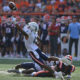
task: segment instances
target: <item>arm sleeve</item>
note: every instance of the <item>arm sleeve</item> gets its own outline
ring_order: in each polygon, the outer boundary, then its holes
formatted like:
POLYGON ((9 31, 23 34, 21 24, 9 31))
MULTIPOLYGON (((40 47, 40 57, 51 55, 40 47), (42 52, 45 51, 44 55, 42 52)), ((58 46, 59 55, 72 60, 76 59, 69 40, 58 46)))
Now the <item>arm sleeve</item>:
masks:
POLYGON ((42 53, 40 49, 35 50, 37 51, 37 52, 43 60, 47 61, 48 59, 48 58, 43 52, 42 53))

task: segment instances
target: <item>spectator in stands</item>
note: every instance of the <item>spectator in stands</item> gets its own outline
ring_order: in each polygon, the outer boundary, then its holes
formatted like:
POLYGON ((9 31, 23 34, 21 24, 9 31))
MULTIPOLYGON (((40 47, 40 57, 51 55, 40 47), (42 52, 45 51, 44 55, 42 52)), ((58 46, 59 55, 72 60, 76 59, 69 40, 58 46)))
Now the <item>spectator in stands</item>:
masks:
POLYGON ((41 48, 44 53, 48 53, 48 46, 49 42, 48 37, 48 25, 50 25, 45 22, 41 22, 40 27, 41 33, 41 37, 40 35, 41 39, 41 48))
POLYGON ((42 2, 41 8, 41 12, 45 12, 46 8, 46 6, 44 2, 42 2))
MULTIPOLYGON (((25 45, 23 40, 24 36, 16 30, 15 40, 14 44, 15 42, 16 51, 15 49, 16 57, 20 58, 21 56, 21 58, 26 57, 26 50, 25 45)), ((19 24, 21 28, 25 25, 25 22, 23 18, 20 19, 19 17, 20 21, 21 22, 17 24, 19 24)), ((18 19, 17 18, 17 20, 18 20, 18 19)))
POLYGON ((34 12, 40 12, 42 10, 37 6, 36 5, 34 12))
POLYGON ((64 5, 66 4, 59 4, 58 8, 57 9, 58 12, 64 12, 66 6, 64 5))
POLYGON ((57 47, 58 42, 58 38, 59 30, 59 26, 56 25, 56 20, 54 19, 52 19, 52 23, 48 28, 49 35, 50 39, 49 37, 50 42, 49 40, 50 44, 50 52, 51 56, 58 56, 57 49, 58 45, 57 47))
POLYGON ((10 12, 11 11, 9 7, 7 1, 3 7, 3 11, 6 12, 10 12))
POLYGON ((7 20, 6 24, 7 24, 5 28, 5 36, 6 40, 5 44, 6 46, 6 50, 7 54, 5 55, 9 56, 12 56, 12 51, 11 53, 13 45, 12 42, 13 32, 12 27, 12 23, 10 22, 10 18, 7 18, 7 20))
POLYGON ((2 45, 1 51, 2 57, 4 57, 6 52, 6 49, 5 44, 6 40, 5 29, 7 24, 6 23, 7 17, 5 16, 0 17, 2 18, 1 23, 1 29, 3 38, 2 39, 3 47, 2 45))
POLYGON ((80 0, 78 0, 77 5, 77 6, 80 10, 80 0))
POLYGON ((23 5, 20 10, 21 10, 22 13, 25 13, 27 8, 26 9, 26 5, 23 5))
POLYGON ((49 0, 48 0, 46 6, 46 12, 51 13, 52 11, 52 6, 49 0))
POLYGON ((67 6, 69 6, 73 7, 74 4, 72 0, 68 0, 67 2, 67 6))
POLYGON ((75 4, 72 9, 72 13, 73 11, 75 13, 77 9, 77 6, 75 4))
MULTIPOLYGON (((55 10, 62 13, 64 13, 64 12, 76 12, 76 9, 78 11, 77 8, 79 8, 79 5, 80 5, 78 1, 76 1, 75 0, 73 1, 73 0, 24 0, 24 1, 15 1, 16 5, 18 9, 18 11, 20 11, 21 12, 22 11, 22 12, 29 12, 29 8, 30 8, 30 12, 49 12, 49 13, 52 13, 53 12, 54 13, 55 10), (54 10, 54 11, 51 10, 54 10), (37 11, 37 10, 39 10, 37 11), (54 8, 54 9, 53 9, 54 8), (37 9, 37 10, 36 9, 37 9), (32 11, 31 11, 32 10, 32 11), (35 11, 34 10, 35 10, 35 11), (45 11, 46 10, 46 11, 45 11)), ((7 2, 6 2, 6 6, 3 6, 4 9, 3 9, 3 11, 7 11, 7 12, 10 11, 9 7, 7 6, 7 2)))
MULTIPOLYGON (((25 0, 21 1, 19 0, 15 0, 16 5, 18 9, 18 14, 19 12, 26 13, 40 12, 44 12, 42 13, 47 12, 48 12, 52 14, 60 12, 62 13, 66 12, 64 13, 71 12, 75 12, 80 10, 76 10, 80 7, 80 1, 78 0, 25 0)), ((5 44, 5 37, 6 39, 5 33, 5 29, 7 28, 4 28, 8 25, 6 23, 7 19, 5 20, 3 20, 1 24, 2 28, 1 27, 2 32, 3 33, 1 33, 3 38, 2 39, 3 44, 5 44)), ((8 5, 7 1, 6 3, 5 1, 7 0, 2 0, 3 3, 0 4, 0 6, 1 8, 3 4, 4 5, 3 7, 3 11, 7 12, 10 11, 8 5)), ((67 31, 68 25, 66 22, 65 24, 61 24, 61 28, 63 28, 60 30, 64 30, 60 32, 66 33, 67 31)), ((18 16, 18 20, 20 21, 21 20, 22 21, 20 17, 24 17, 26 19, 26 23, 27 21, 28 23, 33 15, 29 15, 27 16, 18 16)), ((2 49, 2 54, 4 55, 6 51, 5 46, 3 46, 2 49)), ((47 30, 46 28, 45 30, 43 25, 41 31, 42 29, 42 36, 44 34, 45 36, 44 32, 46 30, 47 32, 47 30)), ((52 34, 53 36, 58 34, 56 33, 58 32, 49 32, 51 37, 52 34)), ((45 42, 43 38, 42 40, 42 44, 43 42, 42 46, 46 45, 45 44, 46 41, 47 43, 46 39, 45 42)), ((39 18, 43 19, 43 16, 40 15, 39 17, 39 14, 37 19, 41 19, 39 18)), ((15 31, 16 32, 12 33, 13 35, 15 33, 16 36, 17 31, 15 27, 15 31)), ((23 22, 19 22, 19 25, 23 25, 23 22)), ((44 23, 42 24, 47 26, 47 21, 46 23, 42 22, 44 23)), ((17 14, 17 11, 12 12, 16 14, 17 14)), ((21 38, 20 43, 23 43, 21 38)), ((19 42, 15 44, 19 46, 18 43, 19 45, 19 42)), ((34 19, 31 21, 36 21, 34 19)), ((71 20, 68 22, 71 23, 71 20)), ((55 50, 54 53, 57 53, 55 50)), ((3 17, 8 18, 6 16, 3 17)), ((20 34, 18 34, 19 36, 20 38, 20 34)), ((20 53, 19 49, 18 52, 20 53)), ((39 24, 41 23, 39 22, 38 22, 39 24)), ((14 17, 13 20, 15 19, 14 17)), ((46 38, 47 38, 46 36, 45 40, 46 38)), ((60 20, 61 22, 61 19, 60 20)), ((55 27, 55 24, 54 25, 55 27)), ((18 37, 17 38, 18 40, 18 37)), ((14 44, 14 41, 13 42, 14 44)), ((52 52, 51 53, 52 55, 52 52)))
POLYGON ((63 33, 67 33, 68 27, 68 22, 63 22, 62 20, 60 27, 60 32, 63 33))
POLYGON ((69 33, 70 35, 69 48, 69 52, 70 56, 72 52, 72 46, 74 42, 75 44, 75 57, 78 57, 78 45, 79 35, 80 27, 78 22, 77 21, 77 17, 75 16, 73 16, 72 23, 69 24, 69 26, 67 34, 67 38, 69 38, 69 33))
POLYGON ((42 1, 46 4, 47 4, 47 0, 40 0, 42 1))
POLYGON ((38 0, 36 4, 37 7, 41 8, 42 4, 40 0, 38 0))
POLYGON ((68 53, 68 51, 65 47, 62 51, 63 56, 66 56, 68 53))

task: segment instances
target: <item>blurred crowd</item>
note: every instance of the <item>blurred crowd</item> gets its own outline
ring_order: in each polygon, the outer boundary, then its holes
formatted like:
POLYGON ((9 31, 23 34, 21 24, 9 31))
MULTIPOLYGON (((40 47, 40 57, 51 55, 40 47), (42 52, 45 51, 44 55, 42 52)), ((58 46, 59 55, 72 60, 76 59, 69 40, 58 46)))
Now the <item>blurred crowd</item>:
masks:
POLYGON ((25 13, 28 12, 26 13, 37 12, 42 12, 51 13, 55 13, 59 12, 64 13, 75 12, 73 13, 80 12, 79 8, 80 10, 80 0, 1 0, 0 3, 1 1, 0 7, 2 7, 2 11, 5 12, 9 12, 10 10, 8 6, 8 2, 10 1, 14 1, 15 2, 18 9, 18 11, 23 12, 21 13, 25 13))
MULTIPOLYGON (((7 16, 0 16, 1 20, 0 25, 0 55, 3 57, 10 57, 8 56, 12 57, 16 56, 14 57, 26 57, 28 56, 27 51, 25 47, 25 45, 23 39, 24 36, 19 32, 18 32, 16 27, 15 26, 13 22, 16 20, 22 29, 24 26, 25 24, 26 26, 26 23, 30 22, 25 20, 27 19, 23 18, 23 16, 13 16, 9 15, 7 16)), ((42 51, 46 53, 48 55, 50 55, 50 44, 49 37, 50 35, 48 31, 49 26, 53 23, 54 23, 54 19, 56 20, 55 23, 56 27, 58 27, 59 32, 55 35, 57 35, 57 50, 58 48, 57 53, 58 54, 54 56, 58 56, 62 55, 61 52, 61 44, 60 33, 67 33, 69 23, 73 22, 72 21, 71 17, 69 16, 65 16, 59 17, 51 16, 48 14, 45 15, 41 17, 41 16, 34 17, 30 17, 30 21, 36 21, 39 25, 39 32, 40 42, 39 40, 38 44, 42 51), (69 19, 67 18, 70 17, 69 19), (67 19, 64 19, 65 18, 67 19)), ((63 54, 66 55, 68 51, 64 50, 63 54)), ((56 45, 55 43, 54 47, 56 45)), ((24 17, 26 17, 25 15, 24 17)))
MULTIPOLYGON (((28 16, 30 15, 24 15, 26 16, 20 15, 21 16, 15 15, 10 15, 12 14, 6 15, 0 15, 0 56, 5 57, 23 57, 23 58, 28 56, 23 39, 24 36, 19 32, 17 30, 13 22, 16 20, 20 26, 22 28, 23 28, 25 24, 31 21, 36 21, 39 25, 39 32, 40 42, 39 40, 38 44, 42 51, 46 53, 47 55, 51 55, 50 52, 51 54, 50 45, 50 40, 49 35, 50 37, 51 33, 49 33, 48 28, 53 24, 51 23, 56 24, 54 25, 59 28, 54 28, 56 29, 54 30, 58 29, 58 32, 55 33, 57 34, 53 34, 57 36, 57 41, 55 40, 57 42, 54 46, 54 48, 57 50, 54 50, 55 56, 58 56, 65 55, 69 52, 65 49, 64 48, 62 55, 61 52, 61 38, 60 33, 67 33, 68 27, 70 22, 71 24, 72 20, 72 16, 59 16, 61 15, 53 16, 48 14, 52 13, 51 14, 60 12, 63 13, 68 12, 66 13, 71 12, 75 12, 73 13, 79 12, 80 6, 80 0, 11 0, 9 1, 15 1, 16 3, 16 5, 18 9, 18 11, 14 11, 14 13, 20 12, 24 13, 39 12, 44 12, 48 13, 43 16, 41 15, 35 15, 35 17, 32 15, 28 16)), ((8 6, 8 2, 9 0, 1 0, 3 1, 0 0, 0 3, 1 3, 0 6, 0 10, 7 13, 11 12, 11 11, 8 6)), ((80 16, 77 17, 77 18, 80 23, 80 18, 79 18, 80 16)))
MULTIPOLYGON (((2 16, 2 22, 0 24, 0 55, 4 57, 4 56, 7 57, 11 56, 12 58, 13 56, 20 57, 21 56, 22 57, 26 56, 26 51, 27 51, 24 44, 23 40, 23 36, 20 32, 19 34, 15 26, 11 21, 11 18, 13 17, 6 17, 2 16)), ((21 18, 22 22, 20 24, 21 26, 25 24, 24 23, 22 19, 21 18)), ((17 20, 19 19, 18 17, 17 20)))

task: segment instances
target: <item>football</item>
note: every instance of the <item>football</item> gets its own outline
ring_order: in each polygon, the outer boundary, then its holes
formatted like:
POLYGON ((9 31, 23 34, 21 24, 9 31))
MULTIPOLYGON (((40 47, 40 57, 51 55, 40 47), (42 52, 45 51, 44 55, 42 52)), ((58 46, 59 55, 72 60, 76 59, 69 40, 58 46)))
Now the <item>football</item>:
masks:
POLYGON ((16 5, 14 2, 9 2, 9 8, 12 10, 17 10, 16 5))

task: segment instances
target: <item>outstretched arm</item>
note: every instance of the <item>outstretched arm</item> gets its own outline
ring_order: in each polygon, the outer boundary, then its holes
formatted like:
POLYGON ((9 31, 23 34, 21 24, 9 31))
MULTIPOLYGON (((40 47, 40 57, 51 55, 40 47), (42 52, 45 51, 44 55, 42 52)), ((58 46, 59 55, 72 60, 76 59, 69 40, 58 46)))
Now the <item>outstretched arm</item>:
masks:
POLYGON ((59 58, 58 57, 50 56, 48 59, 48 61, 59 61, 59 58))
POLYGON ((25 31, 22 30, 22 28, 19 28, 21 27, 17 24, 14 25, 18 28, 16 29, 21 32, 26 38, 27 40, 29 36, 28 35, 25 31))

